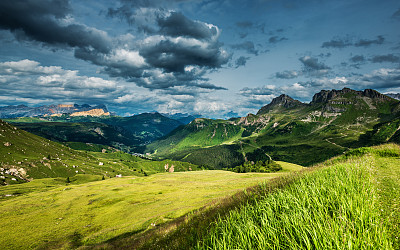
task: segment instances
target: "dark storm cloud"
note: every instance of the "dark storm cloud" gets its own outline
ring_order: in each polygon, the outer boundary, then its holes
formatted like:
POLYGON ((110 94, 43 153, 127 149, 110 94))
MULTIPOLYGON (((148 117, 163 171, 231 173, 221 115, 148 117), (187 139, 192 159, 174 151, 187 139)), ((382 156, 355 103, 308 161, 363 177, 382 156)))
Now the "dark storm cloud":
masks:
POLYGON ((153 45, 145 46, 140 50, 140 55, 147 59, 145 61, 154 67, 163 69, 169 72, 183 72, 186 65, 196 65, 201 67, 218 68, 223 64, 227 63, 230 58, 226 55, 221 55, 219 44, 217 43, 206 44, 205 48, 196 44, 184 44, 176 43, 170 40, 162 40, 153 45))
POLYGON ((381 63, 386 62, 395 63, 399 63, 400 61, 400 57, 392 54, 389 54, 385 55, 377 55, 371 58, 370 61, 374 63, 381 63))
POLYGON ((365 62, 366 60, 364 56, 362 55, 356 55, 352 57, 351 56, 350 61, 354 63, 358 63, 365 62))
POLYGON ((372 45, 380 45, 384 43, 385 39, 383 36, 379 35, 376 39, 360 39, 356 41, 351 41, 351 39, 347 37, 345 38, 336 38, 329 41, 323 43, 321 47, 324 48, 343 48, 351 46, 360 47, 368 47, 372 45))
POLYGON ((160 29, 159 33, 165 35, 176 37, 184 36, 188 37, 192 37, 198 39, 209 39, 217 34, 217 27, 209 27, 206 23, 191 20, 186 17, 181 13, 176 12, 172 12, 169 16, 157 20, 160 29))
POLYGON ((287 70, 280 72, 276 72, 275 74, 275 78, 282 79, 292 79, 297 77, 301 75, 301 72, 298 72, 294 70, 287 70))
POLYGON ((276 43, 286 40, 288 40, 288 38, 284 37, 273 36, 269 38, 268 42, 271 43, 275 44, 276 43))
POLYGON ((241 66, 245 66, 247 62, 248 59, 249 61, 250 57, 248 57, 240 56, 235 62, 236 67, 235 65, 236 69, 237 68, 241 66))
POLYGON ((245 41, 245 42, 237 44, 235 44, 231 45, 231 48, 238 50, 245 50, 247 53, 256 55, 256 57, 259 53, 259 52, 255 47, 254 43, 250 41, 245 41))
POLYGON ((40 1, 26 1, 0 1, 0 28, 10 30, 19 40, 32 40, 42 42, 47 45, 58 46, 66 46, 84 48, 91 47, 104 53, 109 51, 109 39, 105 33, 99 30, 78 24, 63 25, 62 22, 71 11, 67 0, 53 1, 48 0, 40 1))
MULTIPOLYGON (((166 88, 174 86, 193 86, 208 89, 224 89, 203 81, 201 70, 219 68, 230 60, 230 55, 222 49, 222 44, 218 41, 219 31, 216 26, 198 21, 190 20, 182 14, 161 9, 154 12, 146 18, 152 25, 153 33, 141 40, 137 40, 130 34, 118 37, 109 37, 106 32, 77 23, 71 23, 72 11, 67 0, 52 0, 36 1, 24 0, 15 2, 5 1, 0 1, 0 29, 11 31, 17 39, 41 42, 44 45, 59 48, 73 49, 76 58, 88 61, 96 65, 103 67, 102 71, 113 77, 122 77, 140 86, 153 89, 160 88, 166 88), (184 71, 187 66, 196 67, 196 70, 184 71)), ((155 6, 159 1, 121 1, 122 6, 155 6)), ((133 14, 126 10, 126 14, 133 14)), ((115 9, 113 14, 119 12, 115 9)))

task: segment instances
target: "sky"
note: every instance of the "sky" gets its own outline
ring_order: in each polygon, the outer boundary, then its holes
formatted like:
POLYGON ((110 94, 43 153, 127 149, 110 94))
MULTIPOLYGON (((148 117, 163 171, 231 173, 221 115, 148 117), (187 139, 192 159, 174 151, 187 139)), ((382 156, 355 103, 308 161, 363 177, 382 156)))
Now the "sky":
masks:
POLYGON ((285 94, 304 102, 310 102, 314 94, 322 90, 349 88, 360 90, 371 88, 383 93, 400 93, 400 2, 396 0, 177 0, 12 0, 1 0, 0 5, 0 106, 19 105, 35 106, 66 103, 89 104, 105 104, 111 111, 123 116, 149 112, 200 114, 205 117, 216 118, 225 118, 255 113, 275 97, 285 94))

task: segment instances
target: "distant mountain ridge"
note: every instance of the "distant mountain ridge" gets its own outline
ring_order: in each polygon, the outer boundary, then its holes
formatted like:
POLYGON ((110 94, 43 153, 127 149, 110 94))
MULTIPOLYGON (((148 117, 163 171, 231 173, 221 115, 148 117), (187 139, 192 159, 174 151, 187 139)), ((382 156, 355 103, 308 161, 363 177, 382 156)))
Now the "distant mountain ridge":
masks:
POLYGON ((37 107, 29 107, 25 105, 10 106, 0 107, 0 118, 8 118, 25 117, 48 116, 53 116, 65 114, 70 114, 78 113, 77 115, 87 116, 91 116, 110 115, 110 113, 105 105, 100 105, 92 106, 88 104, 79 105, 77 104, 61 104, 55 105, 44 105, 37 107))
POLYGON ((400 93, 389 93, 385 94, 385 95, 395 99, 400 100, 400 93))

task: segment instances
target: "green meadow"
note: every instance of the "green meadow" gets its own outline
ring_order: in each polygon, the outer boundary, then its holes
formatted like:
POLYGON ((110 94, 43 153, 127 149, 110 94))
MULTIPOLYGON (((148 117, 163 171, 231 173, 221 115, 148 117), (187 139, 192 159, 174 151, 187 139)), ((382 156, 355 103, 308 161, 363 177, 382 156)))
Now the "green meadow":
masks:
POLYGON ((314 171, 299 178, 289 185, 230 212, 228 216, 219 219, 209 227, 205 237, 196 243, 196 248, 201 249, 399 249, 400 179, 400 151, 397 145, 387 145, 374 148, 363 148, 354 150, 321 166, 314 171))
POLYGON ((95 181, 85 182, 84 178, 67 184, 56 178, 36 180, 29 183, 0 187, 0 193, 8 198, 0 201, 0 211, 2 215, 0 223, 0 234, 8 236, 0 238, 0 245, 9 249, 47 248, 69 248, 94 245, 126 235, 132 235, 151 229, 208 205, 217 204, 219 199, 233 194, 246 188, 301 169, 301 166, 280 162, 283 168, 281 172, 264 174, 260 173, 253 173, 239 174, 226 171, 197 171, 166 173, 160 173, 145 177, 132 176, 95 181), (17 196, 8 196, 17 188, 21 194, 17 196), (29 189, 28 193, 23 192, 24 188, 29 189), (44 191, 41 187, 48 187, 44 191))

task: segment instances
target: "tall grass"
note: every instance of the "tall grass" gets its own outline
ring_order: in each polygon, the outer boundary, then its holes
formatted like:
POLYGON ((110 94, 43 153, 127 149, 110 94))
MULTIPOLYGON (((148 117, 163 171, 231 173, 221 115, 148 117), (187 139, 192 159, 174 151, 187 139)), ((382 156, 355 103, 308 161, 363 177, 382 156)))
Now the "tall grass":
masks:
POLYGON ((240 208, 230 212, 229 216, 222 217, 210 227, 208 235, 196 245, 198 249, 392 249, 389 235, 381 219, 377 203, 377 193, 372 174, 372 158, 364 158, 362 162, 356 158, 346 163, 339 163, 332 167, 313 172, 296 180, 285 188, 269 194, 253 203, 245 205, 240 208))

